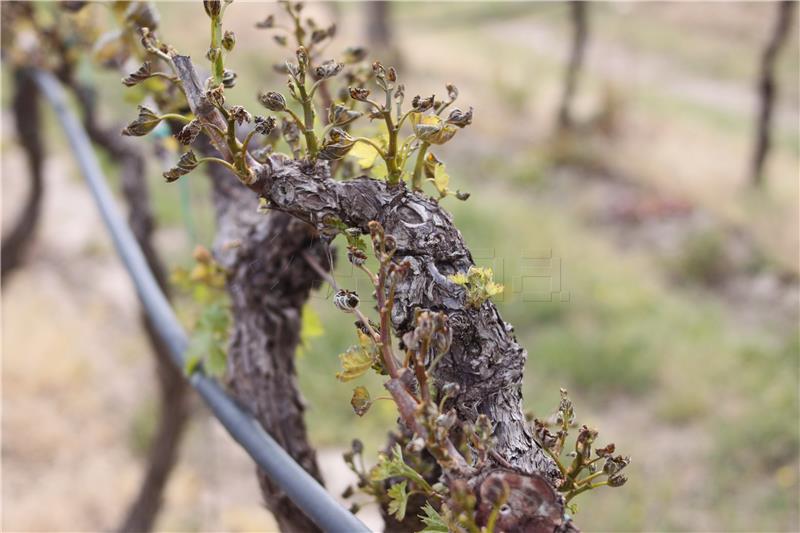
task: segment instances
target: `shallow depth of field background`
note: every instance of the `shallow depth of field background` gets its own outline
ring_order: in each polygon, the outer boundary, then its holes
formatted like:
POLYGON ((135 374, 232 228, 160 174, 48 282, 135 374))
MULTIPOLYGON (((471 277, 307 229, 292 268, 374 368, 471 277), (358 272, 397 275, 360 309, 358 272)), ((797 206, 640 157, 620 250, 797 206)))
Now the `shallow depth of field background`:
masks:
MULTIPOLYGON (((458 104, 475 106, 475 122, 437 153, 447 163, 454 187, 473 193, 468 202, 445 199, 480 266, 492 266, 507 290, 498 305, 529 352, 524 394, 527 409, 544 416, 557 404, 559 386, 567 387, 576 401, 578 420, 600 429, 600 444, 611 441, 632 458, 627 486, 579 496, 577 521, 586 531, 633 530, 797 531, 799 525, 798 330, 798 168, 800 153, 797 23, 777 63, 779 95, 765 189, 755 192, 747 187, 756 103, 755 82, 760 51, 774 24, 772 3, 591 4, 586 62, 575 102, 576 133, 555 137, 555 119, 569 39, 565 4, 477 3, 408 3, 392 5, 394 37, 407 94, 443 94, 445 82, 454 82, 462 93, 458 104)), ((41 228, 26 265, 3 286, 2 530, 94 530, 114 528, 135 488, 157 404, 150 360, 134 295, 59 130, 48 113, 47 194, 41 228)), ((271 530, 248 460, 199 404, 158 525, 161 530, 271 530)), ((347 474, 339 455, 353 437, 361 437, 373 458, 395 420, 389 402, 379 402, 363 420, 353 414, 348 402, 352 386, 335 381, 338 354, 354 341, 350 318, 334 311, 325 288, 312 299, 325 333, 309 340, 299 357, 300 382, 309 405, 308 426, 333 489, 340 491, 347 474)), ((214 233, 207 181, 199 171, 178 185, 164 185, 156 158, 151 162, 151 187, 159 223, 158 244, 172 266, 186 264, 196 241, 209 245, 214 233)), ((278 9, 274 4, 236 3, 228 10, 225 26, 237 32, 237 48, 228 61, 240 79, 227 98, 256 110, 257 88, 284 89, 285 81, 270 68, 287 53, 253 23, 278 9)), ((207 46, 207 20, 200 5, 161 3, 163 37, 201 62, 207 46)), ((3 221, 11 220, 24 193, 26 168, 17 147, 9 112, 10 79, 4 70, 2 151, 3 221)), ((362 5, 309 4, 308 8, 321 22, 337 16, 340 30, 330 53, 365 40, 362 5)), ((135 115, 117 75, 87 68, 83 74, 102 88, 105 120, 120 122, 135 115)), ((339 284, 370 292, 344 264, 336 271, 339 284)), ((367 382, 374 397, 382 393, 378 379, 367 382)), ((116 184, 113 161, 103 160, 110 179, 116 184)))

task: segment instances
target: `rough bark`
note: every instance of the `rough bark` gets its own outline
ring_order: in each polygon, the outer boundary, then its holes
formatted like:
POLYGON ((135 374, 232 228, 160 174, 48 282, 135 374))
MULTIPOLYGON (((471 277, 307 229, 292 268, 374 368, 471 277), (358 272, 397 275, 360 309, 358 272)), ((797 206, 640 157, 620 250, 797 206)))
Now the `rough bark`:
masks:
POLYGON ((777 57, 787 38, 790 29, 795 7, 795 0, 784 0, 776 3, 776 17, 772 33, 762 53, 758 85, 759 101, 759 107, 755 146, 751 166, 751 185, 758 187, 764 183, 764 165, 771 146, 771 126, 774 104, 777 94, 775 75, 775 65, 777 57))
MULTIPOLYGON (((297 385, 294 357, 300 339, 301 313, 312 289, 320 283, 320 278, 301 256, 304 252, 313 254, 321 265, 328 267, 326 247, 319 239, 314 228, 284 213, 258 214, 256 197, 237 182, 236 178, 222 167, 214 165, 209 169, 214 185, 214 197, 218 226, 214 254, 229 274, 227 289, 231 298, 234 323, 228 354, 229 385, 234 395, 255 417, 269 434, 311 475, 322 483, 314 449, 309 442, 304 421, 305 404, 297 385)), ((258 477, 265 503, 284 532, 311 532, 319 530, 260 469, 258 477)))
POLYGON ((573 124, 572 107, 583 61, 586 43, 588 36, 588 2, 581 0, 570 0, 569 2, 572 37, 571 47, 568 65, 565 75, 563 90, 557 118, 558 126, 563 129, 569 129, 573 124))
POLYGON ((475 310, 466 305, 462 288, 446 278, 451 274, 467 271, 474 261, 450 215, 431 199, 400 186, 391 187, 384 182, 364 177, 342 182, 331 179, 324 164, 312 167, 305 163, 274 158, 271 171, 264 166, 254 186, 268 199, 270 207, 289 213, 323 231, 335 219, 368 234, 367 223, 376 219, 396 240, 398 249, 393 259, 398 262, 408 261, 411 265, 410 274, 398 286, 392 316, 393 325, 399 336, 411 329, 415 309, 422 308, 446 312, 454 335, 450 350, 434 372, 438 383, 456 382, 462 387, 454 402, 461 419, 474 420, 478 414, 485 414, 494 422, 497 451, 510 463, 524 472, 541 472, 553 477, 557 475, 553 463, 534 441, 522 410, 521 381, 527 353, 517 342, 511 325, 503 321, 495 305, 488 301, 475 310))
MULTIPOLYGON (((177 461, 182 436, 190 415, 189 396, 189 387, 180 370, 175 367, 170 358, 168 348, 161 340, 147 314, 142 311, 141 318, 155 357, 157 378, 159 383, 160 407, 158 424, 148 452, 147 467, 135 499, 131 502, 119 530, 123 532, 140 532, 152 530, 163 502, 163 494, 170 475, 177 461)), ((166 268, 155 247, 152 238, 155 226, 146 179, 144 156, 129 142, 120 136, 118 128, 105 128, 99 125, 96 113, 96 92, 91 88, 77 83, 68 77, 67 82, 75 94, 82 112, 84 126, 90 139, 104 150, 117 162, 119 167, 123 194, 129 209, 128 222, 162 291, 169 297, 170 291, 166 268)))
MULTIPOLYGON (((415 309, 424 308, 446 312, 454 336, 450 349, 435 370, 436 385, 440 386, 447 382, 459 383, 461 391, 452 402, 461 420, 472 420, 483 413, 493 422, 499 466, 511 467, 522 473, 541 473, 553 484, 560 477, 556 466, 535 441, 522 409, 521 381, 527 353, 516 341, 511 325, 503 321, 494 304, 488 301, 475 310, 466 304, 464 290, 446 277, 457 272, 466 272, 474 263, 470 253, 449 214, 430 198, 408 190, 404 185, 390 186, 385 182, 365 177, 339 182, 332 179, 325 162, 294 161, 277 153, 265 164, 254 163, 250 165, 255 175, 246 184, 250 190, 268 200, 270 209, 287 213, 307 223, 320 232, 330 232, 342 223, 367 233, 369 221, 377 220, 398 243, 393 261, 408 261, 411 266, 409 275, 397 286, 391 320, 397 334, 402 335, 410 329, 415 309)), ((172 57, 192 111, 203 121, 217 122, 222 117, 205 103, 199 78, 189 57, 177 55, 172 57)), ((224 139, 212 138, 212 142, 222 151, 226 150, 224 139)), ((261 298, 258 290, 250 297, 261 298)), ((530 515, 536 515, 536 509, 530 509, 530 515)))
POLYGON ((12 223, 11 228, 3 238, 0 254, 0 275, 4 282, 9 273, 21 264, 26 250, 33 238, 40 217, 42 200, 44 193, 43 168, 43 147, 41 137, 41 124, 38 91, 29 71, 23 68, 14 73, 15 80, 13 106, 15 125, 20 144, 25 153, 29 170, 30 185, 18 219, 12 223))

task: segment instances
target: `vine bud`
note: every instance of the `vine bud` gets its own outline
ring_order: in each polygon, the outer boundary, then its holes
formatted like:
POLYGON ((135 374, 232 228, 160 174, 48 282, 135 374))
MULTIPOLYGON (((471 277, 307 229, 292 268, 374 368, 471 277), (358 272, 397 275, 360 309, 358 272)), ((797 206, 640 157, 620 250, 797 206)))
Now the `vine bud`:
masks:
POLYGON ((327 60, 315 69, 315 72, 317 79, 327 79, 336 76, 342 69, 344 65, 334 60, 327 60))
POLYGON ((341 289, 334 295, 333 301, 336 308, 347 313, 352 313, 358 306, 360 301, 358 295, 353 291, 341 289))
POLYGON ((237 75, 233 70, 228 69, 224 69, 223 73, 222 80, 223 87, 229 89, 234 87, 236 83, 237 75))
POLYGON ((262 92, 258 97, 259 102, 268 109, 275 112, 285 111, 286 107, 286 100, 282 94, 272 91, 267 92, 262 92))
POLYGON ((221 0, 204 0, 203 2, 204 8, 208 16, 212 18, 215 18, 219 16, 221 12, 221 0))
POLYGON ((359 87, 350 87, 349 91, 350 96, 353 100, 365 102, 371 93, 368 89, 359 87))
POLYGON ((180 143, 186 145, 190 145, 197 137, 201 131, 202 127, 198 119, 194 119, 184 126, 175 136, 180 143))
POLYGON ((225 30, 222 40, 222 46, 229 52, 233 50, 236 43, 235 33, 229 30, 225 30))
POLYGON ((472 123, 473 109, 471 106, 468 111, 465 112, 457 108, 451 111, 446 122, 450 124, 454 125, 460 128, 463 128, 472 123))
POLYGON ((256 132, 262 135, 269 135, 273 131, 276 126, 276 119, 273 117, 267 117, 257 116, 254 118, 255 128, 254 128, 256 132))
POLYGON ((622 474, 618 474, 608 478, 608 487, 620 487, 624 485, 627 481, 627 477, 622 474))
POLYGON ((431 95, 431 97, 423 98, 417 94, 412 100, 412 108, 419 112, 424 112, 433 107, 435 95, 431 95))

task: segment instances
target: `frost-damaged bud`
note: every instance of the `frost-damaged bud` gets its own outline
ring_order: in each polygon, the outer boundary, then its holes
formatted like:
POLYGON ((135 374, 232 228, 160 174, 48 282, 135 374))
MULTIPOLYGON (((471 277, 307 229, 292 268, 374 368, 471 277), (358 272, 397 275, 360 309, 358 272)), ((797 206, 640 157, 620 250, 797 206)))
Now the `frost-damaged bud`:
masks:
POLYGON ((365 88, 359 87, 350 87, 349 90, 350 97, 354 100, 363 102, 366 101, 370 94, 370 90, 365 88))
POLYGON ((395 68, 394 67, 390 67, 387 72, 386 75, 386 79, 391 82, 396 82, 397 80, 397 73, 395 68))
POLYGON ((385 79, 386 75, 386 70, 384 66, 378 61, 374 61, 372 65, 373 72, 377 78, 381 79, 385 79))
POLYGON ((339 128, 332 128, 327 139, 319 153, 319 158, 323 160, 330 160, 330 161, 342 159, 351 150, 355 143, 355 139, 339 128))
POLYGON ((299 65, 303 66, 308 64, 308 54, 306 48, 301 46, 296 49, 296 55, 299 65))
POLYGON ((349 124, 364 114, 358 111, 352 110, 347 107, 340 104, 334 104, 330 109, 328 118, 331 125, 340 127, 349 124))
POLYGON ((194 153, 190 150, 182 155, 177 165, 163 174, 163 175, 167 182, 174 182, 182 176, 187 174, 199 165, 194 153))
POLYGON ((451 111, 446 122, 450 124, 454 125, 460 128, 463 128, 472 123, 473 109, 471 106, 468 111, 464 112, 457 108, 451 111))
POLYGON ((599 457, 611 457, 615 451, 615 443, 609 443, 608 445, 602 448, 595 449, 595 454, 599 457))
POLYGON ((363 47, 349 47, 344 51, 342 61, 345 63, 350 64, 359 62, 365 59, 367 55, 367 50, 363 47))
POLYGON ((271 15, 267 16, 266 19, 260 22, 256 23, 255 27, 261 29, 269 29, 274 27, 275 16, 271 14, 271 15))
POLYGON ((433 107, 435 96, 436 95, 432 95, 427 98, 423 98, 417 94, 412 100, 412 108, 419 112, 423 112, 433 107))
POLYGON ((360 300, 356 292, 343 289, 341 289, 334 295, 333 302, 336 308, 347 313, 351 313, 358 307, 360 300))
POLYGON ((608 457, 605 462, 603 468, 603 472, 608 475, 613 475, 619 472, 625 468, 630 462, 630 457, 624 457, 620 455, 615 457, 608 457))
POLYGON ((608 486, 616 488, 624 485, 627 481, 627 477, 622 474, 618 474, 608 478, 608 486))
POLYGON ((225 30, 222 40, 222 44, 223 48, 229 52, 233 50, 235 46, 236 42, 236 38, 234 32, 229 30, 225 30))
POLYGON ((224 92, 224 86, 218 86, 214 88, 207 90, 205 94, 205 98, 213 105, 219 108, 223 106, 225 101, 224 92))
POLYGON ((558 441, 558 435, 550 432, 545 423, 538 419, 534 419, 534 433, 537 439, 542 446, 547 449, 552 449, 558 441))
POLYGON ((237 105, 232 107, 229 111, 230 115, 237 124, 241 125, 246 122, 250 123, 252 119, 252 115, 242 106, 237 105))
POLYGON ((221 12, 222 3, 221 0, 204 0, 203 2, 204 8, 208 16, 215 18, 219 16, 221 12))
POLYGON ((122 80, 123 85, 130 87, 134 86, 148 78, 152 76, 151 64, 149 61, 145 61, 135 72, 131 73, 122 80))
POLYGON ((143 105, 138 105, 138 117, 126 127, 122 130, 122 135, 129 136, 142 136, 147 134, 160 124, 161 119, 156 113, 143 105))
POLYGON ((233 88, 236 83, 237 75, 235 71, 228 69, 224 69, 222 79, 222 83, 224 88, 229 89, 233 88))
POLYGON ((317 79, 328 79, 337 75, 340 73, 344 65, 334 60, 327 60, 315 69, 315 72, 317 79))
POLYGON ((353 246, 348 246, 347 248, 348 252, 347 253, 348 261, 355 266, 359 266, 364 264, 367 260, 367 256, 365 252, 353 246))
POLYGON ((254 119, 255 126, 254 128, 256 132, 262 135, 269 135, 273 131, 276 126, 276 119, 273 117, 268 117, 256 116, 254 119))
POLYGON ((175 136, 180 143, 184 145, 191 145, 197 137, 201 131, 202 127, 198 119, 194 119, 184 126, 175 136))
POLYGON ((266 108, 272 111, 277 112, 285 111, 286 107, 286 100, 282 94, 272 91, 260 93, 258 97, 259 102, 266 108))
POLYGON ((450 83, 446 84, 446 88, 448 95, 448 97, 452 103, 454 101, 458 98, 459 92, 456 86, 450 83))

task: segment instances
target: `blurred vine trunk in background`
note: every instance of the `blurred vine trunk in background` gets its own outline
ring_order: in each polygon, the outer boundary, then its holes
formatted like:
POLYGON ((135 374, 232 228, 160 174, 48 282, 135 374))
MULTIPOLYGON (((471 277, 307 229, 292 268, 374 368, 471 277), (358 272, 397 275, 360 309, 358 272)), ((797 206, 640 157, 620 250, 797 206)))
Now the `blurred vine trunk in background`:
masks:
POLYGON ((43 173, 43 149, 40 131, 41 123, 38 92, 29 69, 21 68, 16 70, 14 76, 15 80, 13 106, 16 130, 21 147, 25 153, 29 170, 29 187, 25 201, 17 219, 11 224, 11 228, 3 237, 0 258, 2 280, 6 280, 7 275, 21 264, 25 252, 32 240, 39 221, 44 190, 43 173))
POLYGON ((751 182, 753 186, 760 187, 764 181, 764 165, 771 146, 771 128, 773 109, 777 93, 775 77, 775 64, 779 53, 787 39, 794 15, 795 5, 795 0, 782 0, 776 4, 776 17, 772 33, 762 53, 758 85, 759 101, 758 123, 756 129, 756 139, 751 168, 751 182))
MULTIPOLYGON (((301 338, 302 310, 312 291, 321 281, 320 277, 303 259, 302 253, 313 253, 319 263, 330 269, 326 244, 318 239, 316 230, 307 224, 281 212, 258 213, 258 199, 222 166, 213 165, 208 168, 213 181, 213 193, 217 219, 215 257, 228 273, 227 288, 231 298, 233 325, 228 353, 229 387, 238 401, 250 411, 272 437, 314 478, 322 482, 315 451, 308 439, 304 418, 305 403, 298 388, 294 357, 301 338)), ((313 532, 319 530, 260 469, 258 477, 264 500, 283 532, 313 532)))
POLYGON ((400 53, 394 42, 391 13, 392 7, 391 2, 382 0, 363 2, 367 37, 367 45, 372 57, 382 57, 384 63, 393 65, 397 68, 402 68, 402 63, 400 53))
POLYGON ((584 58, 586 45, 588 37, 588 3, 580 0, 572 0, 568 1, 570 12, 570 26, 572 30, 572 42, 564 83, 561 101, 558 112, 557 123, 559 129, 568 129, 573 126, 574 120, 572 113, 573 102, 584 58))
MULTIPOLYGON (((159 385, 161 405, 158 424, 149 449, 147 467, 136 497, 130 505, 120 529, 124 532, 152 531, 163 501, 164 490, 178 457, 181 439, 190 415, 188 385, 180 370, 172 364, 167 346, 163 343, 148 315, 142 311, 142 320, 155 356, 157 378, 159 385)), ((103 128, 97 120, 97 95, 94 88, 79 83, 71 75, 62 75, 62 81, 70 87, 76 96, 83 118, 84 127, 91 141, 103 149, 119 166, 123 194, 129 209, 128 222, 161 289, 169 299, 170 293, 167 271, 153 243, 153 234, 155 226, 147 184, 145 158, 139 150, 119 134, 119 128, 103 128)))

